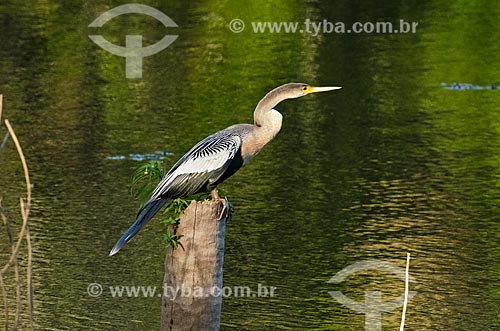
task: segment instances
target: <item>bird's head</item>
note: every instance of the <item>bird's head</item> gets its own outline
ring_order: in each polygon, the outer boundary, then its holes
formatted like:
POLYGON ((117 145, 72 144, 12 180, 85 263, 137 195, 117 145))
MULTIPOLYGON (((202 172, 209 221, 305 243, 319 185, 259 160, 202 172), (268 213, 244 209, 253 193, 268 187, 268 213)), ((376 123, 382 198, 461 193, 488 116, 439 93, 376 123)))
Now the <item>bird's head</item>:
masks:
POLYGON ((330 91, 334 90, 341 89, 341 87, 314 87, 307 84, 301 83, 288 83, 276 88, 280 90, 280 94, 287 98, 296 98, 304 96, 313 93, 330 91))
MULTIPOLYGON (((276 88, 269 92, 258 104, 256 108, 256 112, 258 113, 262 111, 270 110, 282 101, 288 99, 297 98, 313 93, 330 91, 339 89, 342 87, 314 87, 307 84, 301 83, 287 83, 276 88)), ((256 123, 260 123, 262 120, 256 120, 256 123)))

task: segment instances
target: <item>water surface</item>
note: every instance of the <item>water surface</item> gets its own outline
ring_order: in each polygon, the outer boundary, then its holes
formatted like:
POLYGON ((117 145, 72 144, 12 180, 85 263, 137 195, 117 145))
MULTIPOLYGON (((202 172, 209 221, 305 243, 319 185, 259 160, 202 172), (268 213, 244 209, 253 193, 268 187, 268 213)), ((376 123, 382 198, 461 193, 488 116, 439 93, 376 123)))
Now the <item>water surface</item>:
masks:
MULTIPOLYGON (((499 330, 500 296, 497 287, 500 269, 499 187, 500 171, 500 91, 492 89, 446 89, 441 85, 455 82, 481 86, 498 85, 500 55, 498 19, 499 5, 489 2, 424 3, 408 1, 403 4, 366 5, 350 1, 320 2, 285 1, 241 3, 210 1, 143 2, 168 14, 180 27, 167 30, 152 18, 137 16, 118 17, 99 31, 110 41, 123 44, 125 34, 143 34, 146 45, 157 42, 166 32, 180 36, 168 49, 144 60, 143 80, 125 79, 123 59, 101 50, 86 37, 95 31, 86 26, 98 16, 122 2, 64 1, 5 1, 0 4, 0 88, 5 100, 4 116, 11 120, 24 147, 35 187, 30 229, 33 235, 36 326, 41 330, 156 330, 160 325, 161 298, 112 298, 107 290, 100 298, 89 298, 85 288, 94 281, 104 286, 119 285, 162 286, 164 256, 161 222, 153 221, 113 259, 106 254, 132 221, 138 204, 130 195, 130 176, 141 163, 133 158, 115 159, 109 157, 168 152, 165 164, 171 164, 204 136, 235 123, 252 122, 252 111, 259 99, 271 88, 291 80, 321 85, 342 85, 343 90, 285 102, 277 107, 284 115, 283 131, 261 154, 222 186, 238 213, 228 226, 224 270, 225 286, 277 286, 275 298, 224 298, 221 330, 363 330, 364 316, 347 309, 331 298, 327 291, 340 290, 357 301, 363 301, 365 290, 380 290, 388 300, 403 292, 403 283, 391 274, 371 272, 351 277, 340 286, 326 283, 334 274, 353 263, 367 259, 379 259, 404 267, 407 251, 412 253, 411 273, 417 281, 411 288, 419 292, 409 304, 407 327, 416 330, 499 330), (330 34, 325 35, 232 33, 226 26, 234 17, 249 21, 301 21, 305 19, 339 21, 419 21, 416 35, 330 34)), ((23 190, 22 170, 11 141, 0 154, 0 191, 11 214, 16 215, 18 198, 23 190)), ((383 314, 384 329, 393 330, 399 326, 400 312, 383 314)), ((0 235, 1 259, 8 250, 5 237, 0 235)))

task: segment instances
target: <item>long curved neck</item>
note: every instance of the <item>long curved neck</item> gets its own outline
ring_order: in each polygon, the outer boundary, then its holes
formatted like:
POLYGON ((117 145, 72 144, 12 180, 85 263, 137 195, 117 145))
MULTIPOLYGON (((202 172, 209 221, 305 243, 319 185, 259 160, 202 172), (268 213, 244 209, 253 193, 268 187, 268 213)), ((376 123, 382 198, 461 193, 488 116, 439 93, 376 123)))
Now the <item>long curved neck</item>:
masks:
POLYGON ((276 112, 273 108, 284 99, 280 91, 280 87, 278 87, 266 94, 260 101, 257 105, 254 112, 254 123, 257 127, 266 126, 271 118, 269 117, 273 111, 276 112))
POLYGON ((254 125, 247 133, 246 139, 243 140, 242 149, 244 164, 252 158, 268 143, 272 140, 281 129, 282 119, 282 115, 277 111, 272 108, 285 98, 279 90, 279 88, 277 88, 268 93, 258 104, 254 112, 254 125))
POLYGON ((273 139, 281 129, 282 121, 282 115, 276 110, 272 108, 285 98, 278 87, 267 94, 258 104, 254 112, 254 128, 252 142, 255 146, 255 147, 260 149, 273 139))

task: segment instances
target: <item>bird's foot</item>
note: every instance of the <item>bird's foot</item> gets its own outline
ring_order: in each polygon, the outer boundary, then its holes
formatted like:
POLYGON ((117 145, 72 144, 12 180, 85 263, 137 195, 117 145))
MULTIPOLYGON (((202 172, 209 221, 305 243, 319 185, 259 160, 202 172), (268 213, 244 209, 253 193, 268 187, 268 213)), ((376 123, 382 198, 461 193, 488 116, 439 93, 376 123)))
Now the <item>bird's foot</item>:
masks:
POLYGON ((219 207, 218 220, 222 220, 226 215, 228 209, 227 207, 227 203, 229 203, 225 200, 219 200, 219 207))
POLYGON ((217 218, 219 221, 223 219, 227 220, 225 221, 228 222, 231 218, 231 205, 228 200, 220 199, 219 201, 218 214, 217 218))
POLYGON ((229 209, 228 210, 228 206, 229 202, 220 198, 217 188, 213 188, 211 191, 212 199, 213 201, 218 202, 219 202, 220 208, 219 206, 218 219, 220 220, 225 217, 226 214, 229 209))

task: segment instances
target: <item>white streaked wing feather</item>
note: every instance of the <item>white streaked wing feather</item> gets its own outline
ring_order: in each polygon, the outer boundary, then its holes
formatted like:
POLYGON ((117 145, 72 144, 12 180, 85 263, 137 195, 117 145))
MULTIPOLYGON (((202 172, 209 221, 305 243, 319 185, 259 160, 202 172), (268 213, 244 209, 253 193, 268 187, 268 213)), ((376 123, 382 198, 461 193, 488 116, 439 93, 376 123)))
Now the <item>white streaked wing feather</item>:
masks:
POLYGON ((189 158, 176 169, 173 173, 177 175, 191 173, 206 172, 210 172, 216 170, 220 168, 230 159, 234 158, 235 151, 231 148, 230 150, 224 149, 218 152, 213 152, 212 150, 206 155, 195 158, 189 158))
POLYGON ((202 187, 198 186, 204 181, 211 180, 214 175, 218 178, 225 170, 241 146, 241 138, 236 134, 229 131, 223 130, 208 137, 198 143, 178 161, 156 188, 152 194, 150 200, 154 200, 159 198, 166 194, 169 190, 177 187, 183 191, 190 187, 193 192, 202 187), (190 186, 188 182, 193 182, 190 186))

